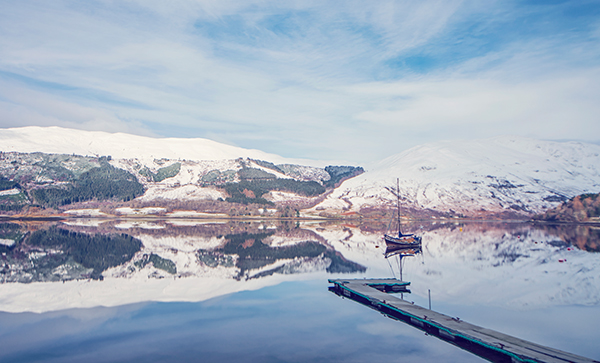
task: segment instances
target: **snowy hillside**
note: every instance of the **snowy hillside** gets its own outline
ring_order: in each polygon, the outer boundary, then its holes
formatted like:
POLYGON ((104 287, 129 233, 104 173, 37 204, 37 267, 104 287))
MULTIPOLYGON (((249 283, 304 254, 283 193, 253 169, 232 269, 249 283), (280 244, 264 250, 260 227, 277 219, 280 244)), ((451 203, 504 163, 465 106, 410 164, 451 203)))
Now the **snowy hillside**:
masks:
POLYGON ((367 168, 367 173, 347 181, 324 201, 312 209, 313 212, 336 212, 342 210, 357 211, 369 207, 394 206, 396 197, 385 188, 395 189, 396 178, 400 178, 400 195, 405 207, 413 210, 425 210, 435 214, 475 216, 488 213, 523 214, 538 213, 578 194, 600 191, 600 146, 575 142, 549 142, 525 138, 504 136, 490 139, 478 140, 437 142, 416 147, 388 158, 367 168))
POLYGON ((245 157, 279 163, 301 163, 306 165, 309 161, 295 161, 273 154, 266 153, 259 150, 244 149, 201 138, 163 138, 159 139, 120 133, 111 133, 95 131, 86 131, 56 127, 31 127, 0 129, 0 150, 4 152, 36 152, 98 156, 111 156, 117 159, 128 159, 135 158, 145 161, 151 161, 155 159, 219 160, 245 157))
MULTIPOLYGON (((87 177, 87 172, 103 166, 105 173, 111 169, 103 163, 109 162, 112 167, 125 170, 143 186, 144 194, 126 191, 115 195, 113 199, 134 200, 150 203, 229 200, 261 204, 284 203, 290 201, 304 205, 314 205, 313 199, 317 198, 336 183, 354 172, 355 167, 318 167, 294 164, 293 160, 255 150, 249 150, 230 146, 203 139, 158 139, 118 133, 114 134, 67 129, 56 127, 26 127, 10 129, 0 129, 0 176, 14 183, 0 190, 7 193, 18 184, 20 195, 4 200, 3 210, 21 210, 34 201, 45 206, 70 208, 71 201, 106 200, 102 196, 84 197, 77 195, 61 195, 60 200, 56 200, 57 190, 65 187, 65 181, 73 185, 80 176, 87 177), (224 185, 254 180, 271 180, 270 185, 263 182, 259 192, 254 184, 246 185, 236 194, 235 190, 225 190, 224 185), (36 190, 41 188, 50 190, 43 193, 36 190)), ((123 174, 122 181, 128 178, 123 174)))
MULTIPOLYGON (((238 183, 241 179, 269 177, 278 180, 292 179, 298 182, 317 182, 330 190, 342 180, 350 178, 326 197, 322 192, 302 195, 279 189, 263 195, 269 202, 294 204, 298 209, 312 207, 304 211, 303 215, 338 215, 345 212, 356 212, 367 216, 373 211, 390 210, 395 204, 395 196, 388 189, 395 189, 396 178, 400 178, 400 195, 407 215, 483 217, 493 215, 508 217, 529 216, 557 206, 564 201, 581 193, 596 193, 600 191, 600 146, 575 142, 552 142, 508 136, 479 140, 437 142, 418 146, 367 167, 367 172, 357 177, 363 169, 348 167, 330 167, 330 169, 306 165, 314 162, 293 161, 257 150, 247 150, 204 139, 160 139, 117 133, 93 132, 52 127, 25 127, 0 130, 0 151, 58 153, 72 155, 111 155, 110 165, 132 173, 147 190, 138 200, 148 203, 159 201, 226 200, 227 195, 221 186, 226 183, 238 183)), ((3 170, 7 176, 24 172, 24 155, 6 155, 3 170)), ((65 160, 60 166, 71 169, 70 163, 83 163, 81 168, 89 168, 93 160, 65 160)), ((40 181, 40 173, 35 174, 36 182, 63 182, 43 175, 46 179, 40 181)))

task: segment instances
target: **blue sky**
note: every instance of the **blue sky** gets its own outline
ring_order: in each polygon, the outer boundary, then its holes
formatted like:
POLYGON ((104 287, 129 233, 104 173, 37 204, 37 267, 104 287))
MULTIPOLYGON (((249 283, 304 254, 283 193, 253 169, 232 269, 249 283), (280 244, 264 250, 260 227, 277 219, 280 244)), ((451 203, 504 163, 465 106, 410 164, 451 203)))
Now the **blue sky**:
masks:
POLYGON ((419 144, 444 139, 482 138, 508 134, 551 140, 600 141, 600 1, 168 1, 0 1, 0 128, 32 125, 57 126, 165 137, 201 137, 242 147, 259 149, 289 157, 365 163, 378 160, 419 144))

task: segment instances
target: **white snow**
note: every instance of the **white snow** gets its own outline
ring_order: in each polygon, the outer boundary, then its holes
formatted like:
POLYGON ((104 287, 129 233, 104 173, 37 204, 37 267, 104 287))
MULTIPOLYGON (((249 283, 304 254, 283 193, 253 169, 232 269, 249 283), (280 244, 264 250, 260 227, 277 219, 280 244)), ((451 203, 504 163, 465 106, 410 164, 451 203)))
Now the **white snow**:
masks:
POLYGON ((116 208, 115 210, 117 213, 125 215, 149 215, 158 214, 166 211, 166 208, 160 207, 152 207, 136 208, 126 207, 116 208))
POLYGON ((135 220, 137 221, 124 221, 119 223, 115 225, 115 228, 122 229, 140 228, 143 229, 163 229, 166 227, 163 225, 157 224, 156 222, 146 221, 139 221, 135 220))
POLYGON ((121 133, 111 133, 96 131, 87 131, 55 127, 44 127, 30 126, 28 127, 0 129, 0 150, 7 152, 11 151, 22 152, 37 152, 86 155, 93 156, 111 156, 118 159, 130 159, 135 158, 150 162, 155 159, 166 158, 170 159, 211 160, 236 159, 240 157, 246 157, 278 163, 288 163, 309 165, 313 163, 320 164, 320 162, 305 160, 292 160, 258 150, 241 148, 220 143, 211 140, 199 138, 154 138, 121 133))
POLYGON ((499 137, 482 140, 437 142, 416 147, 372 165, 364 174, 346 181, 321 203, 310 210, 313 214, 323 210, 348 210, 357 211, 366 206, 394 206, 396 197, 385 188, 396 189, 396 178, 400 178, 400 192, 403 206, 447 212, 451 210, 469 215, 482 211, 498 212, 523 208, 530 212, 537 213, 560 203, 549 198, 560 196, 568 198, 584 193, 600 191, 600 146, 575 142, 550 142, 518 137, 499 137))
POLYGON ((100 209, 95 208, 92 208, 88 209, 75 209, 64 211, 65 214, 70 214, 80 216, 107 216, 107 214, 103 212, 100 211, 100 209))
MULTIPOLYGON (((263 243, 272 247, 281 247, 290 246, 310 240, 302 236, 294 236, 280 235, 276 234, 266 238, 262 240, 263 243)), ((263 229, 269 229, 267 227, 263 229)))
POLYGON ((281 191, 271 191, 264 196, 267 200, 274 202, 281 202, 285 201, 292 202, 300 202, 312 199, 311 198, 299 195, 294 193, 281 191))
POLYGON ((252 162, 251 160, 250 165, 253 169, 258 169, 271 174, 275 175, 276 178, 283 179, 293 179, 293 178, 287 175, 272 169, 260 165, 253 161, 252 162))
POLYGON ((16 188, 14 188, 12 189, 4 190, 0 191, 0 196, 2 196, 15 195, 20 193, 20 190, 16 188))
POLYGON ((166 221, 173 226, 196 226, 212 224, 224 224, 228 222, 225 220, 205 219, 201 220, 197 219, 180 219, 172 220, 174 219, 170 219, 166 221))
POLYGON ((64 221, 61 223, 68 225, 75 226, 96 227, 100 226, 100 225, 109 221, 111 220, 109 219, 87 218, 78 218, 76 219, 72 219, 64 221))
POLYGON ((15 244, 15 241, 11 239, 0 239, 0 245, 4 245, 9 247, 15 244))
POLYGON ((230 217, 226 214, 218 213, 209 213, 187 210, 177 210, 167 214, 168 217, 179 218, 225 218, 230 217))
POLYGON ((150 185, 146 193, 139 200, 148 201, 160 199, 171 200, 216 200, 219 198, 225 199, 227 197, 225 193, 213 187, 202 187, 195 185, 187 185, 171 187, 172 186, 158 186, 150 185))

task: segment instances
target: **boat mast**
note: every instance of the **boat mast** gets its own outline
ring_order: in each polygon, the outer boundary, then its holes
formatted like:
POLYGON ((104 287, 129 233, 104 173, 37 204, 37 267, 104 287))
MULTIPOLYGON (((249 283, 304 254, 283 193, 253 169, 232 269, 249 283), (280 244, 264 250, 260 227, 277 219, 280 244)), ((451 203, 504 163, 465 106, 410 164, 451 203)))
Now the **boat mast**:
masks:
POLYGON ((397 193, 396 191, 397 199, 397 204, 398 222, 398 229, 399 237, 402 237, 401 228, 401 220, 400 218, 401 216, 399 190, 399 178, 397 178, 397 193))
POLYGON ((400 281, 403 281, 402 268, 402 258, 403 256, 399 254, 398 256, 397 254, 397 256, 399 260, 399 267, 400 277, 400 281))

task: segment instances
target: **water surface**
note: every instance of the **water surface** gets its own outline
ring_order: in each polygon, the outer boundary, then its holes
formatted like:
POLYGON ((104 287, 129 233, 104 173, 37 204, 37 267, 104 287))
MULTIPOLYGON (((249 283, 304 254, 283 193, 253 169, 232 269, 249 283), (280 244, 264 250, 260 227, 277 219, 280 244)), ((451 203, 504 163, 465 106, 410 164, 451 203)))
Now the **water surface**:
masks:
MULTIPOLYGON (((343 299, 327 291, 327 278, 393 277, 399 274, 397 261, 384 260, 381 237, 386 226, 369 223, 362 224, 203 221, 195 220, 156 221, 150 220, 101 221, 92 219, 49 224, 3 224, 2 281, 0 292, 0 361, 19 362, 126 362, 136 360, 156 362, 237 361, 297 362, 302 361, 410 361, 467 362, 481 359, 400 322, 396 322, 350 300, 343 299), (116 243, 120 243, 120 253, 114 253, 116 243)), ((492 329, 598 360, 600 349, 597 344, 600 321, 600 263, 596 230, 590 227, 536 226, 523 223, 448 223, 416 222, 405 227, 423 235, 423 254, 402 259, 403 277, 412 283, 407 299, 427 307, 428 292, 432 293, 432 309, 492 329)))

